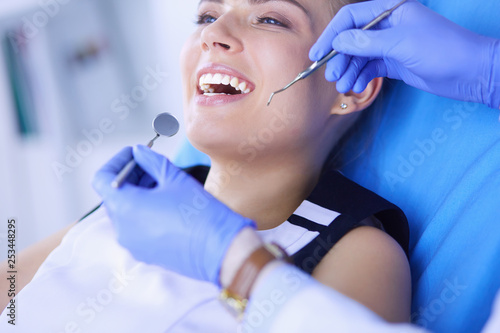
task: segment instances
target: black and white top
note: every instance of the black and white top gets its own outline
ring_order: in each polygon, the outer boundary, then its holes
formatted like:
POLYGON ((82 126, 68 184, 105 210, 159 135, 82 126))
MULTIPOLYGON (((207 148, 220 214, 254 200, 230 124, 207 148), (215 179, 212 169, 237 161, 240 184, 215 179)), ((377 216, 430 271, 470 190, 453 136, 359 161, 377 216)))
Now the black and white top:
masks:
MULTIPOLYGON (((71 229, 60 244, 46 259, 32 280, 16 297, 16 303, 23 304, 22 312, 24 317, 30 319, 17 322, 16 329, 23 332, 62 332, 67 330, 96 333, 121 332, 175 333, 194 332, 238 332, 238 322, 218 300, 219 288, 211 283, 195 280, 157 266, 145 264, 134 259, 129 252, 117 243, 114 227, 105 210, 101 208, 71 229)), ((337 172, 324 173, 310 196, 301 204, 290 218, 276 228, 256 231, 265 241, 279 243, 293 258, 296 265, 307 272, 311 272, 321 259, 341 237, 354 228, 361 225, 361 221, 372 215, 382 222, 380 227, 396 239, 406 252, 408 245, 408 227, 404 215, 398 208, 369 191, 350 181, 337 172)), ((196 167, 186 171, 202 182, 207 178, 208 167, 196 167)), ((6 310, 0 317, 0 331, 7 325, 6 310)))
MULTIPOLYGON (((285 222, 277 228, 273 229, 270 233, 303 233, 303 236, 295 240, 295 246, 287 249, 297 267, 309 273, 313 271, 316 266, 331 248, 345 235, 354 228, 364 225, 370 225, 385 231, 397 241, 408 255, 409 229, 405 215, 399 208, 381 197, 345 177, 338 170, 331 170, 322 173, 317 185, 311 194, 285 222), (374 216, 379 224, 367 224, 366 218, 374 216)), ((203 184, 209 172, 209 167, 203 166, 197 166, 184 170, 203 184)), ((266 231, 259 231, 266 241, 266 231)))

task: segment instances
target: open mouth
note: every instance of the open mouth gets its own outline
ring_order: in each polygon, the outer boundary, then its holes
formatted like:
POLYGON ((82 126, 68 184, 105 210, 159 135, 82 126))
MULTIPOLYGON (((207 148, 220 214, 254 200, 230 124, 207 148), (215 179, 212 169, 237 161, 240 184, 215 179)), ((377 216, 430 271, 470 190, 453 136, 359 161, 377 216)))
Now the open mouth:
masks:
POLYGON ((199 80, 199 84, 198 88, 200 93, 206 96, 225 95, 236 95, 247 94, 251 92, 250 85, 245 81, 236 77, 224 74, 218 73, 209 73, 201 76, 199 80))

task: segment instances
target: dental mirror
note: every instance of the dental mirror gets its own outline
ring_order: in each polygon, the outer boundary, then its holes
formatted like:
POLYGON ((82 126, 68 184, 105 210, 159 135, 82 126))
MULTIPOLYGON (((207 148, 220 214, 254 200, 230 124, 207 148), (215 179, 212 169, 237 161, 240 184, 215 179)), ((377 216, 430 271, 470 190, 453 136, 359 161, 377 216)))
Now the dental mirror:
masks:
MULTIPOLYGON (((180 127, 178 120, 174 116, 169 113, 162 113, 157 115, 153 121, 152 126, 157 135, 146 145, 150 148, 153 146, 155 140, 162 136, 171 137, 178 133, 180 127)), ((120 172, 114 180, 111 185, 114 188, 119 188, 123 183, 132 171, 137 164, 133 158, 120 172)))
POLYGON ((175 116, 174 116, 169 113, 162 113, 157 115, 153 121, 152 126, 154 130, 157 134, 162 136, 171 137, 178 133, 180 127, 178 121, 175 116))
MULTIPOLYGON (((180 126, 178 121, 175 116, 174 116, 169 113, 161 113, 156 116, 153 121, 152 126, 157 135, 146 145, 150 148, 153 146, 155 140, 162 136, 171 137, 178 133, 180 126)), ((119 188, 123 183, 132 171, 136 165, 135 159, 133 159, 127 163, 114 180, 111 185, 111 186, 115 188, 119 188)), ((102 206, 102 201, 101 203, 77 221, 79 222, 83 220, 97 210, 102 206)))

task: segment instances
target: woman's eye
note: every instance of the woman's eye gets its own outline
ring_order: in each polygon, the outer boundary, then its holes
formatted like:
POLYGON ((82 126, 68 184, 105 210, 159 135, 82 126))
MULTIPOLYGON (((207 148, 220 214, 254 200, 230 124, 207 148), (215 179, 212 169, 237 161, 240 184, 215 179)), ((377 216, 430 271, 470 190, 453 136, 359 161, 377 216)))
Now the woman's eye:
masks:
POLYGON ((199 15, 196 21, 196 24, 201 25, 205 24, 209 24, 213 23, 218 19, 209 14, 202 14, 200 15, 199 15))
POLYGON ((274 18, 268 17, 259 17, 258 16, 257 21, 262 24, 266 24, 275 25, 283 27, 287 27, 287 25, 280 21, 274 18))

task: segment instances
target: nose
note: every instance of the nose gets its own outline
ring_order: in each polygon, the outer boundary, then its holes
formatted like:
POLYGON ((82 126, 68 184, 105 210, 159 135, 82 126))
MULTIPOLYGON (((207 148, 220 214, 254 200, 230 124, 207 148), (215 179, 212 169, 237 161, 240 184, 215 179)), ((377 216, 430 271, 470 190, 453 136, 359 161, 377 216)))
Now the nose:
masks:
POLYGON ((239 30, 234 19, 230 18, 228 13, 216 19, 216 21, 206 26, 201 33, 201 47, 203 51, 208 52, 208 51, 217 52, 238 53, 243 50, 243 43, 237 36, 239 30))

